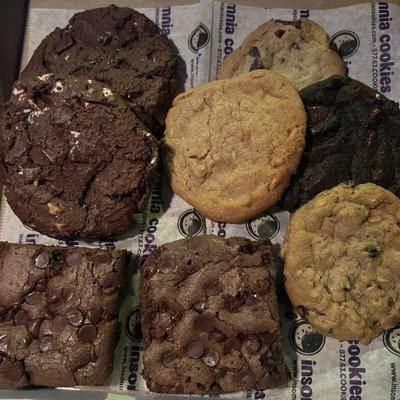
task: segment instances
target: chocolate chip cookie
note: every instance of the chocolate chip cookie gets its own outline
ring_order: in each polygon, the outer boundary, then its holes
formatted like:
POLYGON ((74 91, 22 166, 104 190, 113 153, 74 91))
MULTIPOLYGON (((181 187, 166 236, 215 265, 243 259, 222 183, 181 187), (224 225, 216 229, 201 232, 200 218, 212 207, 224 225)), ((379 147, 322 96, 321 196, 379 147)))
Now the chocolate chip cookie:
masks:
POLYGON ((321 193, 294 213, 288 228, 281 254, 285 263, 284 272, 286 290, 298 314, 307 319, 317 332, 342 340, 357 340, 366 344, 385 330, 400 322, 400 294, 398 288, 400 277, 400 199, 391 192, 372 183, 357 185, 343 184, 321 193))
POLYGON ((252 242, 243 238, 231 238, 227 240, 214 236, 191 237, 163 245, 150 255, 141 272, 141 321, 144 349, 143 358, 144 366, 143 375, 151 392, 215 394, 250 389, 263 389, 287 384, 288 374, 283 359, 275 287, 275 269, 269 241, 252 242))
POLYGON ((167 164, 173 190, 180 196, 205 216, 215 221, 241 222, 254 216, 276 203, 289 183, 290 176, 296 170, 304 147, 306 119, 303 105, 295 87, 286 78, 267 70, 258 70, 229 79, 211 82, 176 97, 166 119, 165 147, 167 164))
POLYGON ((291 210, 306 202, 322 191, 349 180, 359 183, 372 182, 390 190, 400 197, 400 110, 398 104, 360 82, 344 76, 335 76, 307 88, 300 92, 307 114, 307 126, 306 147, 297 173, 293 175, 290 185, 282 200, 282 204, 286 209, 291 210))
POLYGON ((23 80, 15 84, 10 101, 0 111, 0 138, 1 180, 5 185, 5 194, 12 209, 24 224, 46 235, 57 238, 97 238, 114 236, 123 233, 131 226, 133 213, 141 211, 147 198, 157 160, 157 143, 142 123, 129 109, 125 102, 108 87, 96 81, 70 76, 58 79, 52 75, 46 75, 35 81, 30 78, 28 84, 23 80))
POLYGON ((109 251, 80 248, 68 248, 0 243, 0 390, 28 386, 49 386, 102 385, 112 370, 113 351, 118 333, 118 300, 126 258, 126 251, 109 251))
POLYGON ((58 28, 48 35, 35 51, 22 76, 39 77, 49 73, 60 75, 82 76, 89 79, 98 80, 128 101, 132 109, 153 132, 160 134, 163 129, 165 115, 170 105, 176 87, 175 74, 177 57, 171 41, 165 36, 160 34, 155 24, 144 15, 130 8, 120 8, 114 5, 108 7, 89 10, 75 14, 64 29, 58 28))
POLYGON ((331 45, 328 35, 321 26, 310 20, 289 21, 271 20, 261 25, 257 29, 247 36, 242 45, 226 57, 221 64, 218 74, 218 79, 223 79, 235 76, 250 71, 260 69, 267 69, 272 70, 282 75, 292 82, 298 90, 336 74, 345 74, 345 65, 339 54, 331 45))

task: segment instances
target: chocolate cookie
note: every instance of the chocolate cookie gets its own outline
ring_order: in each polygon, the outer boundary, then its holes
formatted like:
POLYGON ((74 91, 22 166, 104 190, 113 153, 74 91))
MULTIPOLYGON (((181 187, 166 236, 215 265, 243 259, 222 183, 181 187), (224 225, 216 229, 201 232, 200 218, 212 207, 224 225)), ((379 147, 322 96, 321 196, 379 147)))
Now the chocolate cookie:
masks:
POLYGON ((103 385, 112 370, 113 350, 115 346, 118 332, 118 299, 122 281, 126 257, 126 251, 107 251, 94 249, 53 247, 34 245, 23 245, 0 242, 0 389, 13 388, 28 386, 48 386, 103 385))
POLYGON ((177 58, 171 41, 165 36, 160 34, 155 24, 144 15, 130 8, 120 8, 114 5, 108 7, 89 10, 74 15, 65 29, 58 28, 47 36, 35 51, 22 76, 38 77, 47 74, 82 76, 86 78, 98 80, 128 101, 133 110, 152 131, 159 134, 163 129, 164 119, 175 90, 176 83, 174 78, 177 58))
POLYGON ((343 184, 321 193, 294 213, 289 224, 281 254, 285 263, 284 272, 286 290, 296 310, 302 317, 306 318, 317 332, 342 340, 357 340, 367 344, 378 335, 400 322, 400 296, 398 283, 400 279, 400 199, 391 192, 372 183, 357 185, 343 184))
POLYGON ((26 85, 24 80, 16 83, 10 100, 0 112, 0 150, 2 173, 2 182, 6 184, 5 193, 12 209, 24 224, 46 235, 57 238, 97 238, 113 236, 125 232, 131 225, 132 214, 141 211, 149 193, 149 187, 157 159, 157 144, 140 120, 131 112, 125 102, 109 88, 95 81, 70 76, 59 80, 52 75, 47 75, 26 85))
POLYGON ((144 366, 143 375, 150 390, 156 392, 193 394, 191 393, 212 394, 252 389, 263 389, 287 384, 288 374, 283 359, 275 287, 275 269, 269 241, 252 242, 243 238, 231 238, 227 240, 213 236, 204 236, 186 239, 166 244, 152 253, 142 268, 141 297, 141 321, 144 349, 143 358, 144 366))
POLYGON ((167 168, 171 178, 172 190, 205 216, 215 221, 242 222, 253 217, 276 203, 288 185, 292 173, 296 170, 303 151, 306 123, 306 118, 303 105, 295 87, 283 77, 268 70, 258 70, 229 79, 211 82, 181 94, 175 98, 166 120, 165 144, 167 168))
POLYGON ((306 147, 297 173, 292 176, 291 183, 281 202, 285 208, 291 210, 306 202, 322 191, 349 180, 359 183, 372 182, 388 189, 400 196, 400 110, 398 104, 360 82, 344 76, 335 76, 300 91, 307 115, 307 126, 306 147))
POLYGON ((250 71, 258 69, 269 69, 282 75, 294 84, 298 90, 336 74, 345 74, 345 65, 339 54, 331 45, 328 35, 321 26, 310 20, 289 21, 271 20, 259 26, 255 31, 248 35, 241 46, 230 54, 223 60, 218 73, 218 79, 229 78, 250 71))

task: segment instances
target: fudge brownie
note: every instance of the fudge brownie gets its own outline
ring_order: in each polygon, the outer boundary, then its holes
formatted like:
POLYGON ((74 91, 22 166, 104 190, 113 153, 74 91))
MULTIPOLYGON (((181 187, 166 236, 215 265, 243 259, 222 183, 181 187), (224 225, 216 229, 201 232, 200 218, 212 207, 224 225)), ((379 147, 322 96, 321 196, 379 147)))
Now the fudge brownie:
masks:
POLYGON ((308 116, 306 146, 297 174, 293 175, 291 182, 282 200, 283 206, 291 211, 323 191, 346 181, 361 183, 371 182, 388 189, 400 197, 400 110, 398 104, 360 82, 344 76, 335 76, 303 89, 300 93, 308 116))
POLYGON ((275 268, 271 254, 271 245, 269 241, 252 242, 243 238, 231 238, 227 240, 212 235, 185 239, 164 245, 154 251, 143 265, 141 273, 141 323, 144 349, 143 358, 144 366, 143 375, 151 392, 213 394, 258 388, 262 389, 287 384, 288 374, 283 360, 275 288, 275 268))
POLYGON ((157 159, 157 143, 139 119, 131 112, 123 99, 108 87, 96 81, 79 77, 68 76, 60 79, 53 75, 46 75, 36 80, 23 79, 15 84, 10 100, 0 111, 0 180, 6 185, 5 192, 10 206, 23 223, 39 232, 55 238, 91 238, 108 237, 124 233, 132 225, 132 214, 141 211, 150 192, 151 182, 157 159))
POLYGON ((112 370, 113 351, 118 333, 118 300, 126 257, 126 251, 107 251, 94 249, 53 247, 38 245, 25 245, 0 242, 0 389, 30 386, 49 386, 102 385, 112 370))
POLYGON ((21 76, 39 76, 49 73, 67 75, 82 76, 102 82, 108 87, 128 100, 134 112, 156 133, 161 133, 165 116, 176 88, 175 72, 177 60, 172 41, 159 33, 156 25, 144 15, 130 8, 120 8, 114 5, 108 7, 89 10, 75 14, 64 29, 57 28, 45 38, 35 52, 21 76))

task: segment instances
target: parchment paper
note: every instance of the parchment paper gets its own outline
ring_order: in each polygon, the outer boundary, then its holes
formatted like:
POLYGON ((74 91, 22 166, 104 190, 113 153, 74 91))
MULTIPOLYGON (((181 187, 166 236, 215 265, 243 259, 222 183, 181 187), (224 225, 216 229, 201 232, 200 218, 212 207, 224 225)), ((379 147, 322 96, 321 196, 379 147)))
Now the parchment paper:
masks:
MULTIPOLYGON (((292 20, 310 18, 322 25, 342 50, 350 76, 372 86, 394 100, 400 99, 399 67, 400 63, 400 7, 394 3, 368 3, 349 0, 331 1, 252 0, 236 5, 209 0, 161 0, 113 1, 118 5, 135 7, 157 23, 174 42, 180 54, 179 78, 188 89, 213 79, 224 56, 240 45, 245 36, 266 20, 273 18, 292 20)), ((101 391, 95 395, 114 397, 116 392, 141 398, 150 396, 141 375, 139 304, 137 293, 140 278, 137 271, 150 252, 163 243, 189 236, 211 233, 223 237, 244 236, 254 240, 269 237, 277 254, 290 218, 290 214, 275 207, 245 224, 236 225, 207 220, 171 191, 160 170, 146 212, 134 216, 135 225, 127 235, 106 242, 58 241, 37 233, 24 226, 13 213, 3 195, 0 216, 0 240, 32 244, 37 243, 108 248, 126 248, 135 256, 126 274, 126 288, 120 309, 121 335, 115 354, 113 373, 107 385, 101 388, 80 388, 80 392, 74 390, 74 398, 83 399, 86 390, 101 391)), ((341 342, 316 334, 304 320, 294 318, 283 294, 281 278, 282 266, 278 261, 278 288, 285 359, 293 377, 291 384, 286 388, 225 395, 220 397, 248 399, 285 399, 346 400, 379 399, 398 400, 400 395, 398 384, 400 377, 400 325, 386 332, 367 346, 354 342, 341 342)), ((74 13, 83 9, 108 5, 108 1, 100 0, 31 0, 24 50, 25 63, 45 35, 57 26, 64 26, 74 13)), ((52 391, 51 398, 65 398, 64 389, 52 391)), ((21 398, 21 392, 8 391, 6 397, 21 398)), ((36 397, 35 392, 25 391, 23 397, 36 397)))

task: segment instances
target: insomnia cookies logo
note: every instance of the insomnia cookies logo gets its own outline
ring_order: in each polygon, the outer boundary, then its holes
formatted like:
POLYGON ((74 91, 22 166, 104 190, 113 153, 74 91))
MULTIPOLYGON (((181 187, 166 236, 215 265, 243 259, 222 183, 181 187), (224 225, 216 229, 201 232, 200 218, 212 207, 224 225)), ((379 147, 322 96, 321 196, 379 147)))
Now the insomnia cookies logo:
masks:
POLYGON ((275 237, 279 231, 280 225, 278 218, 272 213, 266 212, 259 217, 251 220, 246 223, 246 229, 250 236, 256 239, 271 239, 275 237))
POLYGON ((393 354, 400 357, 400 324, 399 324, 394 327, 386 331, 385 332, 383 336, 383 342, 386 348, 393 354))
POLYGON ((210 33, 208 29, 205 25, 201 24, 199 24, 199 25, 190 35, 188 39, 188 44, 189 48, 192 52, 197 53, 200 49, 204 47, 209 43, 210 37, 210 33))
POLYGON ((360 40, 358 36, 355 32, 347 30, 343 30, 336 33, 331 37, 331 42, 336 46, 340 53, 343 58, 348 58, 352 56, 356 53, 359 48, 360 44, 360 40))
POLYGON ((125 326, 125 330, 126 334, 132 341, 137 342, 141 342, 142 339, 142 335, 140 323, 140 307, 133 307, 129 312, 126 318, 125 326))
POLYGON ((301 319, 295 321, 291 327, 289 333, 289 339, 290 343, 295 350, 297 352, 304 355, 313 355, 321 351, 324 346, 325 342, 325 337, 315 332, 311 326, 307 321, 301 319))
POLYGON ((182 236, 187 237, 197 236, 201 233, 204 228, 205 224, 205 220, 203 216, 199 214, 196 210, 190 209, 185 211, 179 216, 178 221, 178 230, 182 236))

